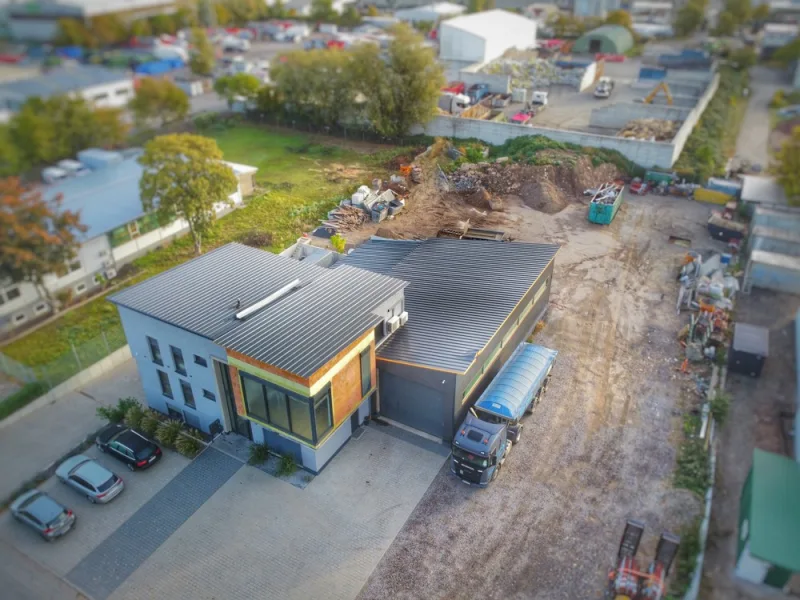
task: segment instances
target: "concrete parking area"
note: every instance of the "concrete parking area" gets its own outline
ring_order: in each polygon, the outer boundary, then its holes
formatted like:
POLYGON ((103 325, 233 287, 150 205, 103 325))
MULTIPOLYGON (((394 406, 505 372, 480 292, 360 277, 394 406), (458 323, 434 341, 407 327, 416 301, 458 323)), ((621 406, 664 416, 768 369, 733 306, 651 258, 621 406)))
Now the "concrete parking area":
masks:
POLYGON ((173 598, 248 600, 255 598, 307 599, 311 598, 346 599, 354 598, 442 466, 447 452, 442 446, 429 443, 394 428, 369 425, 360 437, 352 439, 323 471, 304 491, 254 468, 242 468, 188 520, 110 597, 114 600, 173 598))

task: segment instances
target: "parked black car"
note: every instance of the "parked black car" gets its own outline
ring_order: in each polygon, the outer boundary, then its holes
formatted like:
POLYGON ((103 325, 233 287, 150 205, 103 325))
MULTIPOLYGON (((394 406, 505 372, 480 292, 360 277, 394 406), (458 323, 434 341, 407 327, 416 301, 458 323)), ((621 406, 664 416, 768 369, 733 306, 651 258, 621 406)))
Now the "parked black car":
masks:
POLYGON ((96 438, 96 446, 102 452, 107 452, 127 465, 129 470, 143 469, 148 467, 161 458, 162 452, 158 446, 133 429, 117 424, 112 424, 103 429, 96 438))

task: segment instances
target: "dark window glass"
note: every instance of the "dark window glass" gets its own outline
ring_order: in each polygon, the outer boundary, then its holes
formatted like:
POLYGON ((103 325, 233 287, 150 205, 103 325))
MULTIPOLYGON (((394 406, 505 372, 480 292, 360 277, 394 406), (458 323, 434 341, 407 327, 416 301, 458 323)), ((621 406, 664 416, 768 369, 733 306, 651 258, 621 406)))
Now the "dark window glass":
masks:
POLYGON ((168 405, 167 404, 168 414, 171 419, 182 420, 183 420, 183 413, 180 411, 168 405))
POLYGON ((325 434, 331 430, 332 426, 331 404, 329 392, 327 392, 321 397, 316 400, 314 410, 315 416, 316 438, 318 442, 325 434))
POLYGON ((186 371, 184 359, 181 350, 172 346, 170 346, 171 351, 175 367, 176 372, 182 375, 186 375, 186 371))
POLYGON ((15 288, 8 289, 6 292, 6 296, 9 301, 17 298, 20 297, 21 293, 19 289, 20 288, 15 287, 15 288))
POLYGON ((151 358, 154 363, 161 365, 163 365, 162 357, 161 355, 159 346, 157 341, 150 337, 147 337, 149 347, 151 354, 151 358))
POLYGON ((368 348, 361 353, 361 377, 362 397, 367 394, 372 387, 371 370, 371 348, 368 348))
POLYGON ((267 388, 267 402, 269 418, 269 423, 279 428, 290 431, 289 417, 287 405, 287 397, 285 393, 276 389, 271 388, 267 388))
POLYGON ((288 395, 289 403, 289 407, 291 422, 291 430, 293 434, 304 439, 311 441, 313 440, 310 405, 308 399, 299 399, 288 395))
POLYGON ((158 370, 158 374, 162 392, 165 397, 173 398, 171 386, 168 375, 165 372, 158 370))
POLYGON ((215 395, 211 392, 207 390, 203 389, 202 393, 205 398, 212 401, 216 401, 216 399, 215 395))
POLYGON ((203 358, 199 356, 195 355, 194 356, 194 363, 198 365, 203 367, 207 367, 207 361, 203 358))
POLYGON ((192 408, 196 408, 195 400, 192 389, 190 383, 184 380, 180 380, 180 384, 182 392, 184 399, 184 403, 188 406, 192 408))
POLYGON ((246 376, 242 376, 243 392, 248 415, 267 423, 268 419, 263 385, 257 380, 246 376))
POLYGON ((99 486, 97 489, 98 492, 104 492, 111 488, 118 480, 118 478, 115 474, 111 478, 99 486))

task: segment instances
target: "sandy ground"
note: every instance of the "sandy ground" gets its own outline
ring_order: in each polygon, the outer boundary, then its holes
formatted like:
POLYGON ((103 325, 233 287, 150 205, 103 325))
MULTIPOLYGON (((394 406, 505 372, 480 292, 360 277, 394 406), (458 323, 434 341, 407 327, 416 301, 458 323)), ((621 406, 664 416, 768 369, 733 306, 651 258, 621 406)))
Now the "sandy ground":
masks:
POLYGON ((683 320, 675 314, 675 267, 686 250, 667 242, 670 235, 691 239, 702 248, 709 238, 703 226, 710 208, 687 200, 651 197, 629 197, 610 227, 588 224, 585 204, 575 203, 554 216, 536 212, 511 197, 503 214, 493 214, 488 224, 498 224, 520 241, 560 242, 547 325, 536 340, 560 351, 547 397, 529 420, 522 443, 516 446, 497 481, 484 491, 466 486, 443 469, 361 592, 360 598, 515 598, 551 600, 601 597, 626 518, 645 520, 648 527, 639 557, 651 559, 658 534, 664 529, 675 531, 699 513, 700 501, 690 493, 670 488, 679 420, 680 381, 676 376, 679 350, 675 338, 683 320))
POLYGON ((715 490, 705 572, 705 598, 712 600, 750 600, 775 597, 775 593, 737 580, 733 575, 735 559, 740 493, 750 467, 754 448, 791 456, 791 444, 784 432, 788 422, 780 416, 793 411, 795 394, 795 381, 794 318, 800 303, 800 297, 754 289, 751 295, 741 297, 737 305, 737 317, 740 321, 770 328, 770 354, 759 379, 736 375, 729 377, 727 389, 732 395, 730 413, 720 437, 715 490))

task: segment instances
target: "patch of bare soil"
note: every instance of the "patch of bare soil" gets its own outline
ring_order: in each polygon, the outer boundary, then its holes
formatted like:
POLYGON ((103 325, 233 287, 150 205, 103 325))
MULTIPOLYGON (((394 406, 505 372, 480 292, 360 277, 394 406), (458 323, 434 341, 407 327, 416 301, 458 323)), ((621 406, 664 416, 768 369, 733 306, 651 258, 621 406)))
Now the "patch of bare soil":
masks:
POLYGON ((547 322, 535 341, 560 351, 546 397, 525 422, 523 440, 515 446, 498 479, 485 489, 467 487, 443 468, 361 591, 360 600, 435 598, 493 598, 529 600, 581 600, 601 597, 626 518, 643 519, 647 528, 640 555, 644 563, 652 556, 658 535, 663 530, 677 531, 701 512, 701 498, 671 486, 676 454, 674 436, 681 423, 681 385, 676 335, 682 324, 674 309, 675 269, 686 250, 667 242, 677 229, 686 237, 705 241, 708 208, 681 198, 665 204, 656 196, 627 199, 611 226, 601 228, 587 223, 585 207, 572 204, 554 216, 534 211, 512 198, 504 214, 521 240, 562 243, 555 265, 547 322))

